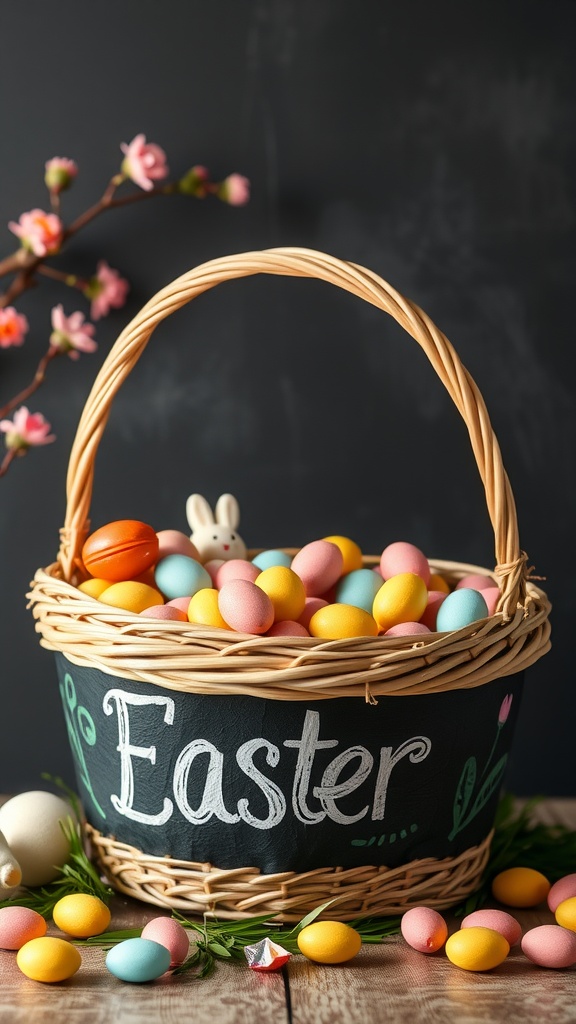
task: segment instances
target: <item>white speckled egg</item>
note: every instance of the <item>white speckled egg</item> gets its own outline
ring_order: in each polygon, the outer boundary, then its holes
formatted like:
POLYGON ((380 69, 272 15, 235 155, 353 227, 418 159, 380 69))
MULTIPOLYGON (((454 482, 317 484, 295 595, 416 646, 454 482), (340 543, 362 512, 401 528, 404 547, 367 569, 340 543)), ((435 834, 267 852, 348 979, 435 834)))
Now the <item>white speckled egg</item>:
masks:
POLYGON ((74 816, 71 806, 63 799, 50 792, 35 790, 21 793, 8 800, 0 809, 0 828, 22 871, 22 884, 26 886, 40 886, 52 881, 58 876, 58 869, 66 863, 70 855, 69 844, 62 831, 60 822, 74 816))

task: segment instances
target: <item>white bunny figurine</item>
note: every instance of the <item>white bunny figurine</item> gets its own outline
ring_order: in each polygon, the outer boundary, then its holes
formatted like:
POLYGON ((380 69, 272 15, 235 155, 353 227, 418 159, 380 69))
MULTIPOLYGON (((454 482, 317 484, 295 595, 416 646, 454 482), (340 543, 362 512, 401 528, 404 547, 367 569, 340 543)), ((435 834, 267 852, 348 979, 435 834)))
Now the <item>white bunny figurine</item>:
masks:
POLYGON ((213 559, 221 559, 225 560, 246 558, 246 545, 236 530, 240 519, 239 505, 235 497, 227 493, 220 496, 215 507, 215 516, 207 501, 202 495, 195 493, 188 497, 186 504, 186 513, 189 525, 192 531, 190 538, 196 548, 203 563, 213 559))

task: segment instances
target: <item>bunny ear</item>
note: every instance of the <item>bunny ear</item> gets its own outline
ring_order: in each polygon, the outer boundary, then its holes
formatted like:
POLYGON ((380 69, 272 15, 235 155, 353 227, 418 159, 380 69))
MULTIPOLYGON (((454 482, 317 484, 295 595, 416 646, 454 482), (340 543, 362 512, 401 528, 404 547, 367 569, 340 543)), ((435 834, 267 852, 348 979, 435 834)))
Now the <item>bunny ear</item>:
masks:
POLYGON ((207 501, 202 495, 194 493, 188 497, 186 504, 186 513, 189 525, 193 531, 202 527, 213 525, 215 521, 213 512, 207 501))
POLYGON ((215 506, 216 522, 220 525, 228 526, 236 530, 240 521, 240 512, 238 503, 236 499, 233 495, 227 493, 220 496, 215 506))

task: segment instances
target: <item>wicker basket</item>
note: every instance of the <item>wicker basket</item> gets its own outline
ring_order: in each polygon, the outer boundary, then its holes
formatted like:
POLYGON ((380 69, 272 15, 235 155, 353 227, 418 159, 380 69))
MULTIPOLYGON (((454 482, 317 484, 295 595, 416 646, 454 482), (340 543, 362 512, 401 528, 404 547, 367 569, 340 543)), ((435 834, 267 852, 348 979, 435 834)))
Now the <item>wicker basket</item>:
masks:
POLYGON ((474 890, 487 861, 496 805, 522 689, 522 672, 549 650, 549 601, 530 578, 526 554, 520 549, 514 499, 482 397, 448 341, 422 311, 365 268, 311 250, 284 248, 224 257, 192 269, 153 297, 119 336, 104 363, 86 403, 71 452, 67 484, 67 508, 57 562, 37 572, 29 595, 42 645, 56 653, 65 715, 94 856, 114 887, 146 902, 230 919, 266 913, 285 921, 297 920, 321 902, 338 897, 327 915, 347 921, 359 915, 400 913, 419 902, 445 909, 474 890), (160 322, 201 293, 225 281, 260 273, 315 278, 346 290, 390 314, 421 345, 467 425, 495 537, 496 568, 489 570, 454 562, 432 561, 432 569, 455 582, 470 572, 482 572, 498 583, 501 593, 496 613, 458 631, 415 638, 371 638, 325 642, 312 638, 256 637, 181 623, 145 619, 95 601, 76 589, 82 573, 80 554, 88 532, 95 457, 114 397, 160 322), (232 735, 233 750, 242 745, 245 773, 232 768, 194 798, 185 790, 197 765, 222 766, 214 739, 232 735), (277 762, 291 759, 292 797, 276 783, 277 762), (138 708, 156 713, 154 742, 138 730, 138 708), (147 794, 144 777, 165 789, 147 794), (371 802, 361 794, 371 771, 371 802), (247 776, 252 786, 250 798, 241 798, 247 776), (343 732, 353 743, 345 750, 340 742, 343 732))

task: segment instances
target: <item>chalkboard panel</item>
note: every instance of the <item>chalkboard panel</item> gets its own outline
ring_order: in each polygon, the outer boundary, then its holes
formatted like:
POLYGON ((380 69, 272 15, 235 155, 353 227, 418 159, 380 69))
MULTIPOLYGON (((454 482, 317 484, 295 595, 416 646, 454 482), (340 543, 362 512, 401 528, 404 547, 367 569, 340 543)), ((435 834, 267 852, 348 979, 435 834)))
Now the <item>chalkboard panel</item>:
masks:
POLYGON ((150 854, 209 864, 225 869, 254 866, 266 873, 324 867, 382 864, 394 867, 415 858, 455 856, 483 840, 492 826, 521 697, 522 673, 473 688, 430 695, 381 697, 374 707, 361 698, 285 701, 243 696, 192 695, 117 677, 75 665, 56 654, 60 692, 81 795, 89 822, 100 831, 150 854))

